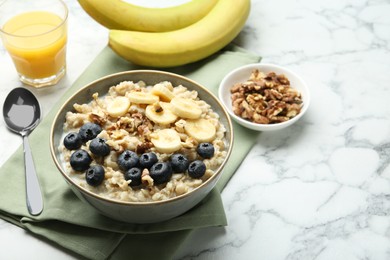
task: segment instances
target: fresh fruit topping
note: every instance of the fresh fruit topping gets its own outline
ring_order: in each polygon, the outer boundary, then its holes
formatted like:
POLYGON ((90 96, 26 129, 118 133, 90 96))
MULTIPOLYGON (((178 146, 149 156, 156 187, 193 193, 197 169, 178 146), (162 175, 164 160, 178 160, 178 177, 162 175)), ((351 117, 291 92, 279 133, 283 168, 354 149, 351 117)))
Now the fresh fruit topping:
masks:
POLYGON ((133 186, 138 186, 142 183, 141 176, 142 178, 142 173, 141 169, 137 167, 133 167, 126 171, 124 175, 125 180, 130 180, 129 186, 135 187, 133 186))
POLYGON ((92 161, 92 159, 88 153, 88 152, 82 149, 79 149, 72 153, 70 159, 70 164, 72 168, 76 171, 84 171, 88 169, 90 164, 92 161))
POLYGON ((162 125, 168 125, 176 121, 177 120, 177 116, 172 112, 170 103, 161 102, 157 102, 155 103, 147 106, 145 112, 146 117, 155 123, 162 125))
POLYGON ((99 185, 103 182, 105 176, 105 172, 104 168, 100 165, 94 165, 92 166, 86 170, 86 176, 85 174, 86 181, 88 184, 95 187, 99 185))
POLYGON ((139 161, 139 159, 138 155, 134 152, 129 150, 125 150, 124 152, 120 154, 117 160, 117 163, 120 169, 124 171, 126 171, 138 165, 139 161))
POLYGON ((143 168, 148 168, 148 169, 154 165, 154 164, 158 162, 158 159, 156 154, 152 152, 142 154, 139 158, 139 165, 143 168))
POLYGON ((90 142, 89 147, 90 151, 95 155, 100 156, 107 156, 110 152, 110 148, 105 139, 101 138, 95 138, 90 142))
POLYGON ((129 93, 128 94, 127 96, 131 102, 138 104, 151 104, 155 103, 159 101, 159 97, 150 93, 134 91, 129 93))
POLYGON ((82 142, 81 138, 77 132, 69 132, 65 137, 63 141, 64 146, 69 150, 75 150, 80 148, 82 144, 82 142))
POLYGON ((173 154, 170 159, 173 172, 178 173, 184 173, 187 169, 189 165, 189 162, 186 156, 182 154, 173 154))
POLYGON ((174 97, 171 101, 170 103, 172 106, 172 112, 179 116, 179 117, 191 119, 196 119, 200 117, 202 113, 201 109, 195 101, 191 99, 178 97, 174 97))
POLYGON ((200 160, 195 160, 189 164, 188 170, 188 174, 193 178, 200 178, 205 174, 206 170, 206 166, 204 162, 200 160))
POLYGON ((171 129, 163 129, 157 132, 156 132, 151 135, 151 141, 159 153, 170 153, 174 152, 178 150, 182 147, 181 144, 181 140, 179 135, 175 130, 171 129))
POLYGON ((215 139, 216 132, 216 128, 209 120, 201 118, 200 119, 194 120, 187 120, 185 125, 184 128, 186 133, 200 143, 205 142, 210 142, 215 139))
POLYGON ((197 149, 196 150, 199 155, 205 159, 209 159, 213 157, 214 155, 215 150, 214 146, 210 143, 200 143, 197 147, 197 149))
POLYGON ((154 85, 151 91, 151 93, 155 95, 160 97, 160 100, 168 102, 170 102, 173 97, 174 97, 174 93, 166 86, 162 83, 161 83, 154 85))
POLYGON ((118 117, 122 116, 126 114, 130 106, 130 102, 129 98, 122 96, 118 96, 107 105, 107 110, 108 114, 112 117, 118 117))
POLYGON ((102 130, 102 128, 98 125, 97 124, 88 122, 89 123, 84 124, 79 130, 79 134, 81 138, 84 143, 95 138, 102 130))
POLYGON ((169 181, 172 175, 172 170, 171 166, 169 162, 158 162, 151 167, 150 172, 150 176, 153 180, 156 185, 165 183, 169 181))

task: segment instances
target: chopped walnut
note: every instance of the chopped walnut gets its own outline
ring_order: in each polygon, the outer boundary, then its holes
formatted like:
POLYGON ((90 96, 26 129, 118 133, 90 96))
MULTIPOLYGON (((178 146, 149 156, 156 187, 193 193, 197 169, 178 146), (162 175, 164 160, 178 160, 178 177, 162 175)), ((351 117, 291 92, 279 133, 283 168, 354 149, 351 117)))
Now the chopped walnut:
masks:
POLYGON ((231 89, 232 110, 235 114, 247 120, 261 124, 272 124, 284 122, 298 115, 301 110, 303 102, 299 91, 290 87, 290 81, 283 75, 277 75, 274 71, 266 74, 258 70, 254 70, 246 82, 234 84, 231 89))
POLYGON ((104 125, 107 121, 107 117, 103 114, 100 114, 94 113, 93 112, 89 114, 89 117, 91 121, 100 125, 104 125))
POLYGON ((182 147, 185 148, 190 149, 195 148, 198 144, 198 143, 195 139, 191 137, 187 137, 183 143, 182 141, 182 147))
POLYGON ((182 119, 181 119, 176 122, 175 123, 175 130, 179 133, 184 133, 185 131, 184 126, 185 128, 186 121, 182 119))
POLYGON ((139 143, 136 147, 135 151, 137 152, 135 153, 141 154, 145 152, 152 147, 153 147, 153 144, 151 142, 147 141, 148 142, 139 143))
POLYGON ((152 187, 154 184, 154 182, 149 173, 149 171, 146 167, 142 172, 141 177, 141 181, 145 186, 152 187))

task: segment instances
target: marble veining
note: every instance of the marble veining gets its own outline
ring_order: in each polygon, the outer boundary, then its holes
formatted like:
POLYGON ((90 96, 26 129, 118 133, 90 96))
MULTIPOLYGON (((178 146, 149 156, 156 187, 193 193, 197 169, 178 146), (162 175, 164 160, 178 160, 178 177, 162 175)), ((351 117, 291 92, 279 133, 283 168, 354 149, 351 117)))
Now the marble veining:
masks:
MULTIPOLYGON (((251 14, 244 29, 233 42, 263 56, 262 62, 273 63, 287 66, 303 77, 310 87, 312 102, 307 114, 296 124, 284 130, 260 133, 251 150, 223 192, 222 196, 229 224, 223 228, 211 228, 194 231, 177 253, 175 259, 240 259, 337 260, 390 259, 390 72, 390 2, 386 0, 341 0, 322 1, 252 0, 251 14)), ((67 77, 55 88, 35 92, 43 103, 43 112, 47 113, 60 94, 69 86, 107 43, 107 31, 87 16, 76 1, 65 1, 70 6, 68 69, 67 77)), ((74 259, 74 256, 5 222, 0 219, 0 241, 6 250, 0 250, 0 259, 19 259, 39 251, 39 258, 74 259), (20 243, 30 245, 24 251, 18 250, 20 243)), ((0 103, 4 101, 5 95, 13 88, 21 85, 18 81, 11 61, 1 45, 0 52, 0 103)), ((9 149, 0 149, 0 166, 21 143, 20 138, 6 130, 4 121, 0 121, 0 143, 9 149)))

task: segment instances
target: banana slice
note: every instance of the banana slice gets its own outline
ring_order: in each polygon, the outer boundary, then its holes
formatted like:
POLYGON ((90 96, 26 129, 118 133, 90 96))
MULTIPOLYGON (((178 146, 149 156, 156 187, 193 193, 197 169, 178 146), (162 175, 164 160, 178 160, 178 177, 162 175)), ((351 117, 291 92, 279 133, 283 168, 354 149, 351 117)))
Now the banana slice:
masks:
POLYGON ((145 112, 146 117, 150 119, 152 121, 158 124, 164 125, 168 125, 176 121, 177 120, 177 116, 172 112, 170 103, 162 102, 158 102, 147 106, 145 112))
POLYGON ((141 104, 152 104, 159 101, 159 97, 150 93, 134 91, 129 93, 128 92, 127 96, 132 103, 141 104))
POLYGON ((185 125, 184 128, 186 133, 191 137, 198 141, 199 143, 204 142, 210 142, 214 140, 216 135, 216 128, 209 120, 202 118, 199 119, 195 120, 187 120, 185 125))
POLYGON ((169 129, 163 129, 159 131, 152 134, 151 137, 151 141, 159 153, 172 153, 181 149, 181 140, 179 135, 175 130, 171 129, 167 128, 169 129))
POLYGON ((127 97, 121 96, 115 97, 107 106, 107 110, 108 114, 112 117, 118 117, 122 116, 127 113, 128 110, 130 106, 130 101, 127 97))
POLYGON ((172 112, 179 116, 183 118, 194 119, 200 118, 202 111, 201 109, 195 101, 191 99, 178 97, 174 97, 171 101, 170 103, 172 106, 172 112))
POLYGON ((167 102, 171 101, 171 100, 174 96, 173 92, 164 84, 163 83, 159 83, 159 84, 154 85, 151 91, 151 93, 157 96, 159 96, 162 101, 167 101, 167 102))

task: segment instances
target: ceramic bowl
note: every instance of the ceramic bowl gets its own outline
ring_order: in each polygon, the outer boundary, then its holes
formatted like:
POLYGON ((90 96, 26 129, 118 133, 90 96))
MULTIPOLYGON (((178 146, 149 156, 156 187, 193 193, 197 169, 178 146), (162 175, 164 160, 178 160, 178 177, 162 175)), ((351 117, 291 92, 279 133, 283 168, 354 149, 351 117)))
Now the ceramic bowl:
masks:
POLYGON ((267 64, 257 63, 243 66, 236 69, 227 74, 220 83, 218 95, 221 102, 227 110, 231 117, 239 124, 250 129, 260 131, 272 131, 282 129, 291 125, 298 121, 306 112, 310 103, 310 95, 308 87, 302 78, 292 71, 284 67, 272 64, 267 64), (303 106, 299 114, 291 119, 282 123, 268 124, 261 124, 252 122, 235 115, 232 109, 231 93, 230 90, 234 84, 247 81, 255 68, 265 73, 274 72, 277 74, 284 74, 289 79, 291 87, 297 89, 301 94, 303 102, 303 106))
POLYGON ((110 75, 97 80, 85 86, 71 96, 62 106, 55 117, 51 130, 50 139, 50 148, 53 159, 60 173, 77 196, 83 201, 91 205, 102 214, 114 219, 130 223, 153 223, 171 219, 184 213, 200 202, 213 188, 219 179, 232 150, 233 134, 231 121, 226 110, 219 101, 209 90, 197 83, 185 77, 178 75, 166 72, 150 70, 140 70, 136 71, 128 71, 110 75), (204 100, 211 105, 215 112, 219 114, 221 120, 227 130, 226 134, 227 146, 227 155, 224 161, 216 170, 214 175, 195 189, 187 193, 167 200, 155 202, 127 202, 116 200, 107 199, 77 185, 65 171, 58 147, 62 141, 63 127, 66 111, 73 111, 73 104, 76 103, 82 104, 91 101, 91 95, 96 92, 101 96, 107 93, 109 87, 117 84, 123 81, 132 81, 137 82, 141 80, 149 85, 158 83, 162 81, 170 81, 174 87, 181 84, 191 90, 196 90, 200 98, 204 100))

